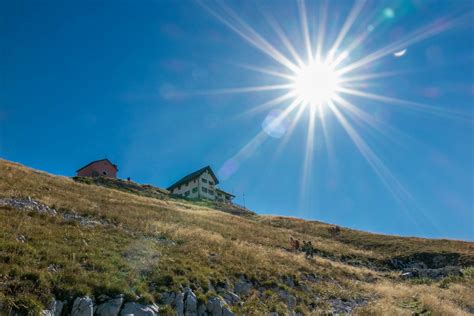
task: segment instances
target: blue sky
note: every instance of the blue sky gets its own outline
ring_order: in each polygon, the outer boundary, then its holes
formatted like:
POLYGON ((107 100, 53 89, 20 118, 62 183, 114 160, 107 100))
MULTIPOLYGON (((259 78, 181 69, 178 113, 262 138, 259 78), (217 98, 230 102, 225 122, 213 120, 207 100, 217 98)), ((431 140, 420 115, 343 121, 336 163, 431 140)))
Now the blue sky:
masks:
MULTIPOLYGON (((310 114, 305 110, 289 135, 288 128, 295 117, 288 117, 281 131, 262 133, 262 123, 277 110, 284 111, 290 101, 254 112, 248 112, 278 95, 278 91, 225 93, 218 89, 270 85, 279 81, 274 77, 241 66, 250 65, 280 71, 282 66, 254 47, 211 14, 206 8, 222 13, 222 6, 207 1, 204 6, 193 1, 1 1, 0 6, 0 156, 50 173, 72 176, 75 170, 92 160, 107 157, 119 165, 119 176, 165 188, 182 176, 209 164, 222 176, 221 187, 237 195, 236 201, 252 209, 263 214, 279 214, 323 221, 368 231, 401 235, 474 240, 473 195, 474 188, 472 110, 474 93, 473 78, 473 4, 469 1, 368 1, 340 46, 343 50, 361 35, 369 32, 367 39, 352 51, 345 62, 349 64, 391 44, 411 38, 412 32, 431 24, 441 27, 425 38, 408 44, 406 54, 397 58, 391 52, 356 71, 356 75, 393 72, 398 74, 359 82, 363 91, 433 107, 421 112, 413 105, 392 104, 352 95, 344 97, 376 120, 381 128, 376 130, 347 113, 348 121, 383 165, 374 169, 332 111, 321 116, 312 134, 310 151, 307 139, 310 114)), ((281 26, 299 54, 304 55, 305 44, 297 3, 289 1, 260 2, 255 7, 251 1, 228 1, 227 6, 286 56, 290 55, 264 16, 271 15, 281 26)), ((330 1, 326 24, 324 53, 335 39, 353 5, 350 1, 330 1)), ((321 2, 312 2, 305 5, 312 38, 316 42, 321 2)))

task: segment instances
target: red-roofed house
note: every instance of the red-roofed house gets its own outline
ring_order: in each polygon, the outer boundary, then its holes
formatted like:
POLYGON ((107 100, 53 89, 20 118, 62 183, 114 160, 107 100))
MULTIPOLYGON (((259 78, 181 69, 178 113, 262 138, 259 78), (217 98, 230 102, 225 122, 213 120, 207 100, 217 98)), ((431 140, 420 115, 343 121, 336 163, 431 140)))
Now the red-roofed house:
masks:
POLYGON ((81 168, 76 171, 76 175, 79 177, 96 177, 101 176, 113 178, 117 178, 117 173, 118 169, 116 165, 112 163, 107 159, 100 159, 102 160, 97 160, 90 163, 81 168))

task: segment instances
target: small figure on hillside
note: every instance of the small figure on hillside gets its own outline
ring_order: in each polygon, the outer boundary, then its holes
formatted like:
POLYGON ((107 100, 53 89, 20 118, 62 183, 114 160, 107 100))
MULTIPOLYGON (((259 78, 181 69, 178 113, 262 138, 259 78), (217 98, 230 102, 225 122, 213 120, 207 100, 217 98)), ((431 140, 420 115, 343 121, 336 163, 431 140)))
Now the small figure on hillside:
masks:
POLYGON ((295 239, 291 236, 290 237, 290 250, 293 251, 298 251, 300 248, 300 244, 299 240, 295 239))
POLYGON ((314 247, 312 245, 311 241, 303 241, 303 245, 302 250, 305 254, 305 256, 308 260, 308 258, 313 258, 315 251, 314 247))
POLYGON ((127 181, 129 181, 130 183, 131 179, 130 177, 129 177, 127 177, 127 181))
POLYGON ((332 226, 328 228, 329 232, 333 238, 337 237, 340 234, 341 230, 339 226, 335 225, 332 226))

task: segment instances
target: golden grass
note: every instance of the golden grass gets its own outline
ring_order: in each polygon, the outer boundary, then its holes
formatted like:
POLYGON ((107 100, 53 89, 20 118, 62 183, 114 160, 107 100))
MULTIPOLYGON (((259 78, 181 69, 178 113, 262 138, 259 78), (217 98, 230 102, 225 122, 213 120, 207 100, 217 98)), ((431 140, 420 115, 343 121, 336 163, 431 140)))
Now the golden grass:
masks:
POLYGON ((474 255, 473 243, 445 240, 434 240, 377 235, 342 228, 340 237, 332 238, 328 231, 329 225, 292 218, 265 216, 240 217, 214 210, 201 204, 171 199, 155 199, 106 188, 74 182, 69 178, 55 176, 29 169, 18 164, 0 160, 0 197, 31 197, 61 211, 72 211, 108 220, 117 226, 89 228, 67 223, 60 219, 22 213, 8 208, 0 208, 0 301, 4 300, 12 307, 40 310, 52 296, 124 292, 131 297, 138 294, 143 300, 157 300, 160 292, 189 285, 200 295, 211 295, 213 284, 220 282, 233 283, 240 275, 244 275, 266 289, 263 294, 256 291, 250 294, 241 307, 234 307, 236 312, 255 315, 284 309, 277 294, 278 289, 284 289, 298 297, 298 309, 306 314, 311 313, 308 305, 313 304, 321 311, 331 309, 331 299, 366 298, 369 304, 355 311, 361 314, 410 314, 419 309, 447 315, 463 315, 474 301, 472 279, 453 280, 447 288, 441 288, 439 281, 425 286, 399 281, 395 273, 382 272, 365 263, 381 263, 395 256, 412 254, 417 252, 458 253, 465 262, 472 262, 474 255), (288 251, 290 236, 303 240, 310 240, 317 249, 326 254, 326 258, 305 259, 303 254, 288 251), (299 286, 290 288, 281 281, 287 275, 299 281, 299 286), (303 281, 305 274, 318 275, 318 282, 303 281), (27 237, 27 243, 19 243, 16 239, 19 234, 27 237), (58 272, 48 271, 50 265, 59 266, 58 272), (356 266, 347 264, 347 258, 362 265, 356 266), (171 240, 175 243, 155 242, 159 239, 171 240))

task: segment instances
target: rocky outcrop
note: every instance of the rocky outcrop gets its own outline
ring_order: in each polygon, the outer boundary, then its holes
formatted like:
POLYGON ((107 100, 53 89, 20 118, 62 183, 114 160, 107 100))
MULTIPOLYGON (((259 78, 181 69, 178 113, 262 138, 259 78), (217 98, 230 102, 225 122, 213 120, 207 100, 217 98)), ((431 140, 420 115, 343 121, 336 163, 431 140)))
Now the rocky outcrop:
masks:
MULTIPOLYGON (((64 305, 65 304, 61 301, 57 300, 53 300, 48 308, 48 309, 42 311, 42 316, 61 316, 64 305)), ((0 310, 1 312, 1 307, 0 310)))
POLYGON ((234 286, 234 291, 237 295, 241 296, 245 296, 249 294, 253 287, 253 283, 243 276, 241 276, 236 282, 234 286))
POLYGON ((122 296, 119 297, 110 299, 109 299, 102 303, 98 305, 95 314, 98 316, 115 316, 119 315, 120 310, 122 307, 124 300, 122 296))
POLYGON ((458 266, 449 266, 435 269, 425 268, 415 267, 417 268, 406 268, 401 271, 401 277, 405 279, 416 278, 427 278, 435 280, 439 280, 445 277, 450 276, 462 276, 462 271, 461 273, 462 268, 458 266))
POLYGON ((184 300, 185 304, 185 316, 197 316, 197 306, 198 302, 196 296, 191 289, 187 288, 185 290, 184 296, 185 296, 184 300))
POLYGON ((154 305, 144 305, 134 302, 128 302, 130 303, 126 303, 120 313, 121 316, 127 316, 131 315, 138 316, 154 316, 158 315, 159 311, 159 310, 158 306, 154 305))
POLYGON ((35 212, 39 214, 51 216, 56 216, 58 211, 40 202, 34 200, 29 197, 27 198, 4 198, 0 199, 0 206, 7 206, 15 209, 27 211, 35 212))
POLYGON ((94 311, 94 308, 93 301, 90 297, 86 296, 84 297, 79 297, 75 299, 73 305, 71 313, 71 316, 92 316, 94 311))

